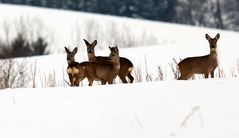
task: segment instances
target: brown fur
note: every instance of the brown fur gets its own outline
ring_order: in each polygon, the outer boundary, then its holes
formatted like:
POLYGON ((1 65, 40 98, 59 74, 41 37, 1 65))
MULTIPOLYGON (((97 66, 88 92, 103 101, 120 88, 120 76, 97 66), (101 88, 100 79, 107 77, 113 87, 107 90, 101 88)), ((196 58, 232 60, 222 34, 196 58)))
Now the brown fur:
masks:
POLYGON ((218 34, 213 38, 211 38, 207 33, 205 36, 209 43, 210 49, 210 54, 208 55, 197 57, 190 57, 183 60, 178 64, 178 68, 181 74, 181 76, 177 79, 180 80, 185 80, 189 79, 192 75, 197 74, 204 74, 206 79, 207 77, 208 79, 209 74, 211 74, 211 77, 214 78, 214 71, 218 65, 217 54, 216 47, 217 49, 217 42, 220 37, 220 34, 218 34))
MULTIPOLYGON (((120 69, 118 75, 119 77, 123 83, 128 83, 126 79, 126 75, 129 79, 131 84, 132 82, 133 84, 134 78, 131 74, 132 70, 133 70, 133 66, 132 62, 128 59, 123 57, 120 57, 120 69)), ((95 51, 94 49, 97 43, 97 40, 96 40, 91 44, 86 40, 84 38, 84 41, 87 47, 87 51, 89 62, 94 62, 102 64, 104 64, 108 62, 108 57, 96 56, 95 55, 95 51)))
POLYGON ((73 62, 69 64, 67 68, 67 71, 71 85, 72 86, 79 86, 79 82, 83 80, 86 76, 85 69, 84 65, 81 63, 75 62, 73 62))

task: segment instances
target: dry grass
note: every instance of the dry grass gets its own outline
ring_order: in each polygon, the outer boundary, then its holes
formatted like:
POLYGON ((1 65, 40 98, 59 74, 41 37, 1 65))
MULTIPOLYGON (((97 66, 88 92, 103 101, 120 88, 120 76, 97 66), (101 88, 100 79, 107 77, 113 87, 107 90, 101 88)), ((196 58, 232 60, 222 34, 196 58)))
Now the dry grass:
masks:
POLYGON ((27 62, 24 58, 22 61, 18 60, 10 59, 3 59, 5 60, 0 60, 0 67, 1 65, 0 72, 0 89, 11 88, 18 88, 25 87, 29 84, 30 78, 27 63, 27 62))
POLYGON ((158 73, 156 74, 158 74, 156 78, 156 81, 161 81, 165 80, 166 77, 167 79, 166 73, 164 76, 163 70, 161 66, 158 66, 158 73))
POLYGON ((143 80, 141 68, 140 64, 139 66, 137 66, 134 70, 134 79, 135 77, 134 82, 142 82, 143 80))
MULTIPOLYGON (((32 63, 26 63, 26 60, 20 62, 19 60, 14 60, 10 59, 12 60, 1 60, 0 64, 2 65, 0 78, 0 87, 1 89, 10 88, 33 87, 31 88, 42 87, 42 88, 49 87, 69 87, 69 81, 64 66, 62 69, 62 79, 56 76, 56 71, 52 71, 47 73, 43 73, 39 71, 37 76, 37 71, 39 67, 37 65, 37 61, 36 61, 32 63), (37 77, 41 78, 40 79, 40 86, 37 86, 37 77), (30 85, 29 81, 33 83, 30 85), (30 69, 25 69, 28 68, 30 69)), ((158 65, 157 68, 156 72, 149 72, 147 62, 145 59, 145 65, 146 64, 145 68, 143 68, 143 70, 141 65, 136 66, 132 73, 135 79, 134 83, 143 82, 147 82, 162 81, 166 80, 175 79, 179 76, 179 73, 176 68, 175 60, 171 63, 169 63, 169 67, 162 68, 162 66, 158 65), (173 75, 169 77, 167 73, 171 74, 173 75)), ((215 71, 215 78, 227 78, 223 69, 220 65, 215 71)), ((237 62, 231 72, 231 77, 238 77, 239 75, 239 60, 237 60, 237 62)), ((204 79, 204 75, 194 75, 190 80, 204 79)), ((80 86, 88 86, 87 80, 80 82, 80 86)), ((120 83, 120 79, 116 79, 114 84, 116 84, 120 83)), ((101 85, 99 80, 93 84, 96 85, 101 85)))

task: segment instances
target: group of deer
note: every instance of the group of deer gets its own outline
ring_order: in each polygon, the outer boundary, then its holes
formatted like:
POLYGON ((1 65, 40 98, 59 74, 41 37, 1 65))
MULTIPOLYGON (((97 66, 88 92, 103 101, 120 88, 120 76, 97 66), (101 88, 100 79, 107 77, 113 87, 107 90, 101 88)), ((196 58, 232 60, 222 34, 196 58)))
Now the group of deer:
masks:
MULTIPOLYGON (((102 86, 107 83, 112 85, 117 74, 123 83, 127 83, 126 75, 132 84, 134 79, 131 73, 133 69, 133 64, 129 59, 119 56, 119 51, 117 46, 113 47, 109 47, 110 53, 108 57, 95 56, 95 51, 94 49, 97 43, 96 39, 91 45, 87 40, 83 39, 87 47, 87 52, 89 61, 84 62, 80 63, 76 62, 75 61, 74 57, 77 52, 77 47, 72 51, 65 47, 67 54, 67 60, 68 64, 67 71, 71 85, 72 86, 79 86, 79 82, 86 78, 87 78, 90 86, 92 86, 94 80, 101 81, 102 86)), ((217 42, 220 37, 219 33, 212 39, 207 33, 205 36, 209 43, 210 48, 210 52, 208 55, 197 57, 190 57, 183 60, 177 64, 177 68, 181 74, 178 80, 184 80, 188 79, 195 74, 204 74, 205 78, 209 78, 209 73, 213 79, 214 77, 214 71, 218 65, 217 54, 217 42)))
POLYGON ((80 63, 75 61, 75 55, 77 52, 77 47, 75 47, 73 51, 71 51, 67 48, 65 46, 65 50, 67 54, 67 60, 68 64, 67 71, 69 78, 71 87, 72 86, 79 86, 79 84, 83 79, 87 78, 89 83, 89 86, 92 86, 94 80, 99 81, 101 81, 102 86, 103 85, 107 83, 109 84, 113 84, 113 82, 117 75, 118 75, 121 80, 123 83, 127 83, 126 77, 126 75, 132 84, 134 79, 131 73, 133 69, 133 65, 131 61, 126 58, 122 57, 119 56, 119 50, 117 46, 113 47, 109 47, 110 51, 110 52, 109 56, 105 57, 101 56, 95 56, 95 47, 97 44, 97 40, 96 40, 91 44, 86 40, 84 38, 85 45, 86 43, 88 57, 89 61, 82 62, 80 63))

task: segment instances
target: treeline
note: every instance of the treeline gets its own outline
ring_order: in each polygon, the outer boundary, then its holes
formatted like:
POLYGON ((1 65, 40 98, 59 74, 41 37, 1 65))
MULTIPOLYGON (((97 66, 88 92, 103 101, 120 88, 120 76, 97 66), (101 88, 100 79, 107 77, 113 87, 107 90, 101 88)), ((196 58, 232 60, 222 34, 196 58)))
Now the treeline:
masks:
POLYGON ((52 8, 65 9, 105 14, 138 18, 153 20, 168 22, 186 24, 200 26, 231 30, 239 31, 239 0, 0 0, 0 2, 5 3, 20 4, 36 6, 52 8))
POLYGON ((14 39, 9 43, 0 42, 0 59, 4 59, 16 57, 25 57, 32 56, 49 54, 49 52, 45 49, 47 49, 47 45, 48 45, 42 37, 38 37, 38 39, 37 40, 32 42, 27 39, 24 35, 25 34, 19 33, 15 39, 14 39))

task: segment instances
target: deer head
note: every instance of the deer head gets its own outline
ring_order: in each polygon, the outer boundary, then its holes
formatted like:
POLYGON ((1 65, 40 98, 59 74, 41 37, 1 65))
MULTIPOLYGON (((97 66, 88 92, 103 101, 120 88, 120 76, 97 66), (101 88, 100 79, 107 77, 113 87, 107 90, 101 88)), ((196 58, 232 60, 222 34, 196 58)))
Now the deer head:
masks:
POLYGON ((119 63, 119 51, 117 46, 113 47, 111 47, 109 46, 110 51, 111 51, 109 56, 110 62, 117 63, 119 63))
POLYGON ((70 51, 66 46, 65 49, 65 50, 67 54, 67 60, 68 64, 73 63, 71 62, 75 62, 75 57, 74 59, 76 52, 77 54, 77 50, 78 50, 76 46, 73 50, 74 51, 70 51))
POLYGON ((87 51, 87 52, 89 60, 94 60, 95 56, 95 54, 94 49, 97 44, 97 40, 94 40, 91 44, 86 40, 84 38, 85 45, 86 43, 87 51))
POLYGON ((219 32, 214 38, 211 38, 207 33, 205 36, 209 43, 209 44, 211 50, 215 50, 217 47, 217 42, 220 37, 220 36, 219 32))

